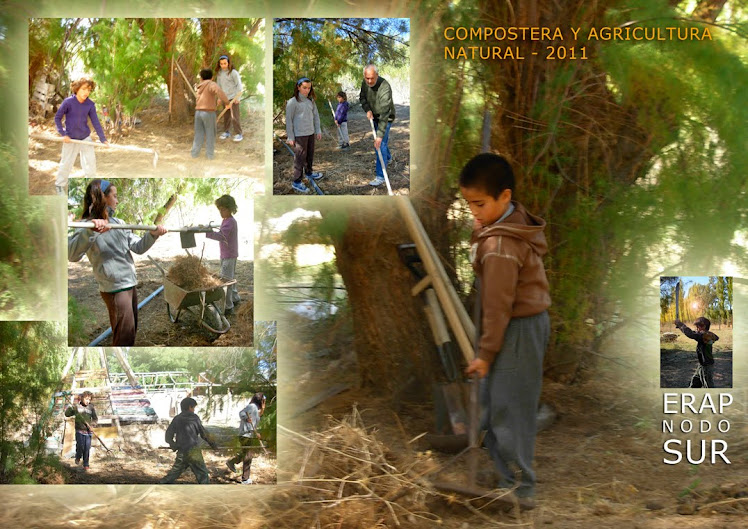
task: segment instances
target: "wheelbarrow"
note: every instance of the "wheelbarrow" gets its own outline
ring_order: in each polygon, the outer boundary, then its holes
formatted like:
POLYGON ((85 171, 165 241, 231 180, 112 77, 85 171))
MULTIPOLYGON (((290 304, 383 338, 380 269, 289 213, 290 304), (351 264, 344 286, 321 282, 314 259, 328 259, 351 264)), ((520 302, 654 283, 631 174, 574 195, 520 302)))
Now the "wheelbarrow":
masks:
POLYGON ((216 334, 225 334, 230 328, 230 323, 225 317, 222 311, 217 303, 223 300, 225 305, 226 291, 228 287, 236 283, 236 279, 227 280, 222 278, 219 285, 193 290, 185 290, 167 278, 167 271, 157 262, 149 256, 150 260, 156 265, 163 275, 164 287, 164 295, 167 305, 167 313, 172 323, 177 323, 183 311, 187 311, 194 315, 203 327, 216 334), (198 307, 195 311, 192 307, 198 307))

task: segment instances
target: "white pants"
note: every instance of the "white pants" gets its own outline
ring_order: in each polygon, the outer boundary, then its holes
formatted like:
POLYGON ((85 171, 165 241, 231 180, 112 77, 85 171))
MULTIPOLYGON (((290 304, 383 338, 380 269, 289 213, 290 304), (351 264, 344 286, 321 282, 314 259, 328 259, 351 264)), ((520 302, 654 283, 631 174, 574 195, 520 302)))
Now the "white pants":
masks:
MULTIPOLYGON (((76 143, 63 143, 62 148, 62 154, 55 184, 57 186, 68 186, 68 178, 77 157, 80 155, 80 160, 81 166, 87 178, 96 178, 96 169, 95 148, 92 146, 83 145, 76 143)), ((91 141, 90 138, 84 141, 91 141)))

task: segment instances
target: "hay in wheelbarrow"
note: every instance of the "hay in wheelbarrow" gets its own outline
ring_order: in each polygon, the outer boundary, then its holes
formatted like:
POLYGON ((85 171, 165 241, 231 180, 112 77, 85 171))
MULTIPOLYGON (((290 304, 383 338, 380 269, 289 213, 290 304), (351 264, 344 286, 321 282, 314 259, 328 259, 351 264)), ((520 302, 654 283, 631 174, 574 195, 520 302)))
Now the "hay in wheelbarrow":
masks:
POLYGON ((188 291, 213 288, 222 284, 221 280, 212 274, 200 261, 198 257, 190 255, 176 257, 174 263, 168 270, 167 278, 181 288, 188 291))

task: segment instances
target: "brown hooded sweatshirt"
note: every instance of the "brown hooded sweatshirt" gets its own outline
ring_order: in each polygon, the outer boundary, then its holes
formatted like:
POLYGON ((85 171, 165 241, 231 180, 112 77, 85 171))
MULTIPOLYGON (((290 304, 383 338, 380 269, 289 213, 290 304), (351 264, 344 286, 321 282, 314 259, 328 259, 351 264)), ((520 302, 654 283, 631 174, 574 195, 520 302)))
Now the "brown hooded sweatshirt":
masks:
POLYGON ((481 282, 482 317, 478 356, 491 364, 503 345, 506 329, 511 319, 531 316, 542 313, 551 305, 548 282, 541 257, 547 252, 547 244, 543 231, 546 224, 544 220, 527 212, 521 204, 513 201, 514 211, 502 221, 474 232, 471 241, 473 267, 481 282))
POLYGON ((204 111, 215 111, 217 107, 217 103, 216 98, 219 98, 227 106, 229 102, 229 99, 217 83, 211 80, 203 80, 197 87, 196 103, 195 110, 204 111))

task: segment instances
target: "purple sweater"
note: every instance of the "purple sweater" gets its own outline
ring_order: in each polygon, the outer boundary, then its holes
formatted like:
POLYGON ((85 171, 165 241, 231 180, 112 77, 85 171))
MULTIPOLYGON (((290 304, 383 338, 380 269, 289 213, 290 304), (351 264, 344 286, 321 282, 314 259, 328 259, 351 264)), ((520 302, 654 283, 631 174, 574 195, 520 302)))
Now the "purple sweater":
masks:
POLYGON ((335 116, 335 120, 339 123, 347 122, 347 114, 349 107, 349 103, 346 101, 342 101, 344 102, 339 103, 336 109, 335 116))
POLYGON ((91 132, 88 126, 87 119, 89 116, 102 144, 107 141, 102 127, 97 116, 95 103, 88 98, 82 103, 78 102, 77 97, 74 95, 65 99, 55 115, 55 121, 58 131, 61 136, 68 136, 72 139, 79 140, 85 140, 90 136, 91 132), (63 117, 65 117, 65 129, 62 123, 63 117))
POLYGON ((207 238, 219 241, 220 255, 220 259, 227 259, 238 258, 238 227, 234 216, 230 216, 223 220, 220 229, 218 233, 206 233, 207 238))

